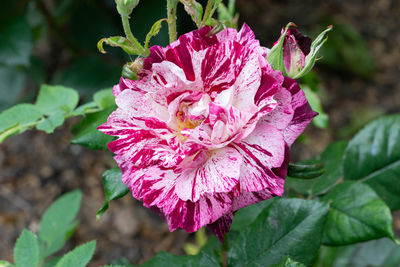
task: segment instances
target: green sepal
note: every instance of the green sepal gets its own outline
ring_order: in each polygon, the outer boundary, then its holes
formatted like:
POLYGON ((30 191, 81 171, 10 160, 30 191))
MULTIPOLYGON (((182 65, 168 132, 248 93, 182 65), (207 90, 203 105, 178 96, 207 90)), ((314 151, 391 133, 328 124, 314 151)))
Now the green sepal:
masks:
POLYGON ((107 38, 103 38, 97 43, 97 47, 100 52, 104 54, 106 53, 106 52, 103 47, 104 42, 105 43, 113 47, 119 47, 124 50, 124 51, 130 55, 140 55, 141 53, 134 45, 133 43, 126 38, 121 36, 114 36, 107 38))
POLYGON ((288 29, 292 26, 296 26, 293 22, 289 22, 286 26, 284 31, 279 40, 277 45, 273 46, 269 52, 267 56, 267 59, 273 69, 281 71, 284 76, 288 76, 284 65, 284 62, 283 57, 284 59, 283 47, 285 39, 288 29))
MULTIPOLYGON (((313 67, 318 59, 317 56, 319 51, 323 45, 327 40, 326 34, 334 28, 331 24, 330 26, 329 26, 321 33, 318 36, 311 44, 310 52, 307 56, 306 55, 304 68, 297 74, 290 78, 297 79, 298 79, 306 75, 313 67)), ((283 59, 282 62, 283 64, 283 59)))

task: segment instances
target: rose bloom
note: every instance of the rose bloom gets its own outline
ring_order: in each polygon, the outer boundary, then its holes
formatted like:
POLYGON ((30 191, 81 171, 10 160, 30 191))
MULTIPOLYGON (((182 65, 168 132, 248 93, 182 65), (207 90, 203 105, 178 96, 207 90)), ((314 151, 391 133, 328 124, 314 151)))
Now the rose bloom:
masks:
POLYGON ((138 80, 122 79, 113 89, 118 109, 111 114, 107 122, 99 127, 100 131, 119 138, 109 144, 109 149, 116 154, 115 158, 122 172, 122 180, 129 188, 135 198, 143 202, 144 206, 154 209, 166 220, 171 231, 181 227, 188 232, 194 232, 206 225, 221 240, 230 227, 234 212, 244 207, 282 194, 289 161, 289 148, 316 114, 311 109, 302 91, 294 80, 284 77, 280 71, 273 70, 266 60, 266 49, 262 48, 249 27, 245 24, 240 31, 229 28, 214 35, 208 34, 211 28, 207 27, 185 34, 167 47, 153 46, 149 57, 145 59, 138 80))

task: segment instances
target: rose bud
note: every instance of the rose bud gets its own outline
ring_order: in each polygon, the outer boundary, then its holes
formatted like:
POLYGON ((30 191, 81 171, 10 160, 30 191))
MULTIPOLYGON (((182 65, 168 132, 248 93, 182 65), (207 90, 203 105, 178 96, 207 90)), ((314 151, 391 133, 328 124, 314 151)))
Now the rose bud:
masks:
POLYGON ((298 79, 308 73, 314 65, 317 58, 318 51, 326 41, 325 35, 333 28, 330 26, 317 37, 313 42, 309 37, 304 35, 294 27, 297 26, 293 23, 289 23, 286 28, 282 29, 282 33, 278 41, 273 45, 272 49, 268 52, 267 59, 273 68, 281 71, 284 75, 294 79, 298 79))
POLYGON ((134 8, 138 5, 139 1, 140 0, 115 0, 115 1, 117 5, 117 10, 120 15, 125 16, 129 16, 132 12, 134 8))

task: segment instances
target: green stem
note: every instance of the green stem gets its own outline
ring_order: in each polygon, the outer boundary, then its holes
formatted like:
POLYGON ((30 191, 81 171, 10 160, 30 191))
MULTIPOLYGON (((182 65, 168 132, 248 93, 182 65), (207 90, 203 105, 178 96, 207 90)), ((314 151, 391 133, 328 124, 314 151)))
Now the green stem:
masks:
POLYGON ((213 8, 215 0, 209 0, 206 7, 204 14, 202 24, 201 22, 201 26, 204 26, 208 20, 210 16, 210 14, 213 8))
POLYGON ((124 31, 127 38, 135 47, 140 53, 141 55, 145 55, 145 50, 143 47, 134 36, 131 31, 129 20, 129 16, 127 15, 121 15, 122 22, 124 31))
POLYGON ((179 0, 167 0, 167 7, 168 21, 169 33, 169 37, 170 43, 171 43, 177 40, 176 18, 176 11, 179 0))
POLYGON ((227 253, 229 249, 228 236, 226 233, 224 236, 224 241, 222 245, 221 246, 222 265, 222 267, 226 267, 228 266, 227 257, 227 253))

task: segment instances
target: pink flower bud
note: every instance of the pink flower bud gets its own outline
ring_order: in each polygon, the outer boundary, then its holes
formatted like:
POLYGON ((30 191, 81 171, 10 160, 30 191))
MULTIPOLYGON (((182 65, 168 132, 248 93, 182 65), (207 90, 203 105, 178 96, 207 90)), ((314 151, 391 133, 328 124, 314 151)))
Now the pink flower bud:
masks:
MULTIPOLYGON (((285 70, 289 77, 293 77, 303 69, 305 65, 305 60, 306 56, 310 53, 310 49, 312 41, 308 36, 304 35, 294 28, 288 30, 284 40, 283 49, 283 58, 285 70)), ((285 30, 283 28, 282 33, 283 34, 285 30)))
POLYGON ((297 26, 293 23, 289 23, 282 31, 281 35, 278 41, 276 42, 268 53, 267 58, 268 61, 275 70, 280 70, 284 75, 294 79, 300 78, 309 72, 314 65, 317 59, 317 55, 319 50, 327 39, 324 35, 332 29, 331 25, 324 31, 313 41, 309 37, 302 34, 295 27, 297 26))

